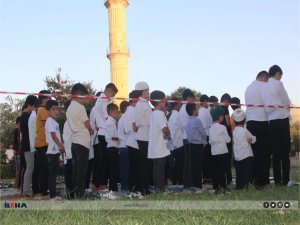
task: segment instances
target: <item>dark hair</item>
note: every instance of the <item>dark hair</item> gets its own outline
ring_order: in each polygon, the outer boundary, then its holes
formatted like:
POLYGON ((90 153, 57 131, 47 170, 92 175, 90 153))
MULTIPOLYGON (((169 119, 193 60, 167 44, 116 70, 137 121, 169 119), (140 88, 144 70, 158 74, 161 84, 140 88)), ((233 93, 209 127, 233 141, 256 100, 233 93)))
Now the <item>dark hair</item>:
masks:
POLYGON ((15 123, 17 124, 20 123, 20 117, 19 115, 16 119, 15 123))
POLYGON ((87 95, 88 93, 87 89, 84 85, 80 83, 75 83, 77 84, 74 84, 71 90, 71 94, 74 95, 87 95))
POLYGON ((223 94, 221 98, 221 102, 224 102, 226 100, 231 101, 231 97, 228 93, 224 93, 226 94, 223 94))
POLYGON ((123 100, 120 104, 120 111, 123 113, 125 113, 127 106, 128 108, 129 102, 124 100, 124 102, 123 100))
POLYGON ((265 77, 269 77, 269 73, 266 71, 262 71, 260 72, 259 72, 256 78, 256 79, 259 78, 265 77))
POLYGON ((234 120, 234 122, 236 126, 240 125, 244 125, 246 120, 245 118, 244 120, 243 120, 239 122, 238 122, 234 120))
MULTIPOLYGON (((170 104, 169 104, 171 108, 172 109, 174 109, 178 104, 182 104, 178 102, 170 102, 170 104)), ((171 100, 179 101, 180 99, 175 97, 171 100)))
POLYGON ((99 97, 102 93, 102 91, 100 91, 96 93, 96 96, 99 97))
MULTIPOLYGON (((139 98, 140 96, 138 92, 140 91, 133 90, 133 92, 132 90, 129 94, 129 98, 139 98)), ((130 100, 129 103, 136 102, 135 100, 130 100)))
POLYGON ((186 107, 186 111, 189 116, 192 116, 194 111, 196 110, 196 104, 192 103, 191 104, 187 104, 186 107))
POLYGON ((203 94, 203 96, 202 94, 199 100, 201 101, 199 102, 208 102, 209 101, 209 97, 207 95, 203 94))
POLYGON ((46 106, 46 108, 49 112, 53 106, 58 106, 58 102, 54 100, 51 100, 47 101, 46 106))
POLYGON ((208 104, 212 107, 215 106, 213 103, 218 103, 219 99, 215 96, 210 96, 209 98, 209 102, 210 102, 213 104, 208 104))
POLYGON ((116 109, 118 110, 118 106, 116 104, 112 103, 111 103, 107 105, 107 113, 110 114, 110 112, 116 109))
POLYGON ((283 73, 281 68, 277 65, 272 65, 274 66, 270 67, 269 71, 269 75, 270 77, 274 77, 277 72, 279 72, 282 76, 282 72, 283 73))
POLYGON ((182 94, 183 101, 184 99, 185 101, 188 97, 195 98, 195 96, 192 90, 190 89, 185 89, 182 94))
POLYGON ((118 90, 116 86, 114 85, 116 84, 110 83, 106 85, 105 90, 109 89, 113 90, 114 93, 118 93, 118 90))
MULTIPOLYGON (((231 99, 231 103, 236 104, 240 104, 240 99, 236 97, 232 97, 231 99)), ((231 105, 231 107, 234 111, 235 110, 241 107, 239 106, 231 105)))
POLYGON ((136 93, 138 97, 142 96, 143 92, 143 90, 135 90, 136 93))
MULTIPOLYGON (((150 98, 151 99, 156 99, 160 100, 165 98, 165 93, 161 91, 157 90, 156 90, 152 92, 151 91, 150 98)), ((153 101, 153 102, 150 103, 154 106, 154 107, 158 105, 158 102, 153 101)))
MULTIPOLYGON (((43 99, 46 99, 50 96, 39 95, 38 98, 39 103, 42 103, 43 99)), ((48 90, 42 90, 38 93, 41 94, 50 94, 52 93, 48 90)))
POLYGON ((30 105, 31 106, 35 106, 35 105, 38 100, 38 98, 37 97, 33 95, 29 95, 29 97, 28 95, 25 101, 25 104, 24 104, 26 108, 30 105))

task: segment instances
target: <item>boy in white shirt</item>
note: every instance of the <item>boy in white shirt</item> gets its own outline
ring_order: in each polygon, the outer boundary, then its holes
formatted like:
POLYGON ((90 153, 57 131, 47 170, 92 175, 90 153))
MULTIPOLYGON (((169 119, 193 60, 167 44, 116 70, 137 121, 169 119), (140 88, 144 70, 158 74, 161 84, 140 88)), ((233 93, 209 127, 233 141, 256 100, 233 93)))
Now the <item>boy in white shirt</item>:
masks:
MULTIPOLYGON (((183 132, 179 117, 179 111, 181 107, 181 103, 176 102, 172 102, 171 104, 172 112, 168 122, 168 127, 170 131, 170 134, 174 150, 173 149, 173 153, 175 158, 175 179, 173 182, 173 184, 183 185, 182 184, 183 177, 184 157, 183 136, 183 132)), ((180 100, 176 98, 175 98, 172 100, 180 100)))
POLYGON ((71 150, 72 140, 72 133, 68 124, 68 121, 65 121, 63 129, 63 138, 65 150, 64 161, 64 175, 66 191, 67 196, 69 199, 71 193, 72 187, 72 154, 71 150))
POLYGON ((56 179, 59 168, 59 161, 60 153, 64 153, 65 150, 61 140, 59 125, 56 121, 57 117, 58 119, 58 114, 59 110, 58 103, 54 100, 49 100, 46 104, 46 108, 48 112, 49 116, 47 120, 46 119, 45 127, 46 141, 48 145, 48 148, 46 154, 47 154, 48 162, 48 171, 49 169, 48 183, 50 194, 50 198, 55 198, 56 196, 56 179))
MULTIPOLYGON (((165 169, 167 160, 167 156, 170 155, 170 151, 167 147, 167 139, 169 135, 169 131, 167 127, 167 119, 164 112, 165 102, 152 102, 153 107, 154 105, 154 110, 151 115, 149 137, 148 158, 153 160, 153 179, 156 193, 160 193, 165 191, 165 169)), ((161 91, 153 91, 150 96, 151 99, 165 99, 165 94, 161 91)))
POLYGON ((234 142, 233 148, 235 161, 236 171, 236 189, 242 189, 248 186, 251 180, 253 172, 253 154, 251 144, 254 144, 256 141, 256 137, 251 134, 245 127, 245 112, 241 109, 236 109, 232 115, 235 124, 235 128, 233 131, 233 144, 234 142))
POLYGON ((213 123, 209 131, 209 142, 211 145, 211 150, 214 170, 213 175, 213 187, 216 194, 221 194, 226 192, 226 182, 225 173, 226 165, 228 157, 228 152, 227 143, 230 143, 231 139, 228 134, 227 130, 225 126, 221 124, 224 119, 224 111, 222 107, 216 106, 210 111, 213 119, 213 123))
POLYGON ((109 190, 111 191, 118 192, 118 188, 117 183, 119 177, 120 167, 120 159, 118 147, 119 147, 119 141, 117 129, 117 120, 119 113, 118 108, 119 107, 115 104, 112 103, 107 106, 107 109, 108 117, 105 124, 105 139, 107 143, 108 163, 109 185, 109 190))

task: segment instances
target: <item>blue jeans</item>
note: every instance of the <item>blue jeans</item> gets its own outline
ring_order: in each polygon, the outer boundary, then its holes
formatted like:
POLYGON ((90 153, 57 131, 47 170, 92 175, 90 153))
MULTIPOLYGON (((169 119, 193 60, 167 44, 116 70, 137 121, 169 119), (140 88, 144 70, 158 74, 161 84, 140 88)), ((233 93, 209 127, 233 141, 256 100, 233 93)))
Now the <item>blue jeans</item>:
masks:
POLYGON ((119 148, 120 154, 120 174, 121 190, 129 190, 129 158, 128 149, 126 148, 119 148))

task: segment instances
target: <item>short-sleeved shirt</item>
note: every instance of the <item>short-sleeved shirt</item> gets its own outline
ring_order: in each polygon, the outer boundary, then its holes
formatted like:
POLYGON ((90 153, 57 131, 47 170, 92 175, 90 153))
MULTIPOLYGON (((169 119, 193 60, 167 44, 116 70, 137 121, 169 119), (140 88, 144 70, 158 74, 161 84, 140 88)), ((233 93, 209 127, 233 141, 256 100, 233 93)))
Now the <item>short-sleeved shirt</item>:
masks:
POLYGON ((170 151, 167 147, 167 141, 168 140, 164 139, 164 135, 162 129, 166 127, 167 127, 167 119, 163 111, 158 110, 154 110, 151 115, 150 123, 149 138, 148 154, 148 158, 153 159, 166 157, 166 156, 170 155, 170 151))
POLYGON ((46 119, 45 129, 46 137, 46 141, 48 145, 48 148, 46 154, 57 154, 60 152, 60 148, 59 147, 54 141, 52 137, 51 133, 55 133, 60 142, 61 142, 60 132, 59 129, 59 125, 52 117, 48 117, 47 121, 46 119))
POLYGON ((45 127, 43 123, 44 121, 45 123, 48 117, 48 113, 45 107, 43 106, 42 106, 38 108, 38 110, 36 120, 36 132, 35 147, 42 147, 47 146, 46 139, 45 131, 45 127))
POLYGON ((88 149, 90 148, 90 135, 88 129, 86 128, 84 123, 89 120, 84 106, 76 101, 73 100, 67 110, 66 115, 69 126, 72 133, 72 143, 76 144, 80 144, 88 149))

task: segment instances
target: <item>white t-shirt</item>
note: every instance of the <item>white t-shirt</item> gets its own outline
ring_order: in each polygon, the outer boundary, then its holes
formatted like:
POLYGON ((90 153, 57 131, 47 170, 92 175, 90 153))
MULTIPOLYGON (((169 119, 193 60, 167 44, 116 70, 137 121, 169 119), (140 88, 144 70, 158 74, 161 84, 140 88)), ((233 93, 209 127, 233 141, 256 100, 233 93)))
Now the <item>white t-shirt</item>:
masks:
POLYGON ((221 154, 228 153, 227 143, 230 143, 231 139, 228 134, 227 130, 225 126, 218 123, 213 123, 211 127, 210 129, 209 127, 209 142, 211 145, 211 154, 213 155, 217 155, 221 154))
POLYGON ((30 147, 30 151, 32 152, 36 151, 35 146, 36 130, 36 111, 32 111, 29 118, 28 123, 29 137, 30 147))
POLYGON ((48 148, 46 154, 56 154, 60 153, 60 149, 59 147, 54 141, 51 135, 51 133, 53 133, 54 132, 61 143, 60 131, 59 130, 59 125, 52 117, 48 117, 47 121, 46 119, 45 127, 46 141, 48 145, 48 148))
POLYGON ((126 118, 125 114, 122 114, 122 115, 118 122, 118 128, 117 126, 119 140, 120 144, 119 143, 119 148, 126 148, 126 144, 129 134, 126 134, 125 132, 126 118))
POLYGON ((114 137, 118 137, 117 127, 116 120, 110 116, 109 115, 106 121, 105 137, 107 144, 107 148, 113 147, 118 148, 119 146, 119 141, 113 140, 111 139, 114 137))
MULTIPOLYGON (((262 81, 255 80, 248 86, 245 92, 245 103, 247 104, 264 105, 263 96, 264 89, 266 88, 266 83, 262 81)), ((245 112, 247 121, 267 121, 268 119, 267 113, 263 107, 251 107, 247 106, 245 112)))
POLYGON ((86 111, 85 107, 76 101, 73 100, 68 108, 67 112, 66 113, 67 120, 69 124, 70 129, 72 132, 72 143, 79 144, 89 149, 90 145, 90 135, 88 130, 85 126, 84 123, 89 120, 86 111))
POLYGON ((174 150, 175 149, 179 149, 177 148, 183 147, 183 131, 180 120, 179 116, 179 112, 175 110, 172 110, 172 113, 169 119, 168 123, 168 127, 170 131, 170 134, 174 150))
POLYGON ((150 105, 148 101, 146 99, 140 98, 135 107, 134 114, 134 123, 135 121, 137 128, 138 126, 138 130, 136 134, 136 139, 138 140, 145 141, 149 141, 149 133, 150 119, 152 110, 150 105))
POLYGON ((250 138, 252 139, 252 143, 253 145, 256 141, 256 137, 251 134, 246 128, 237 126, 233 131, 233 140, 234 144, 233 148, 234 152, 234 157, 236 161, 240 161, 248 157, 253 156, 253 154, 251 146, 248 142, 248 138, 250 138))
POLYGON ((126 145, 133 148, 138 149, 139 149, 138 144, 136 138, 136 133, 133 129, 134 115, 135 115, 134 112, 135 108, 132 106, 128 106, 126 111, 125 114, 125 132, 127 136, 128 134, 128 138, 126 142, 126 145))
POLYGON ((15 154, 14 155, 15 150, 13 149, 6 149, 5 151, 6 159, 6 163, 9 163, 13 158, 15 154))
POLYGON ((198 117, 202 123, 203 126, 208 137, 208 133, 210 126, 211 128, 212 122, 212 118, 210 112, 210 110, 204 107, 200 107, 199 109, 199 113, 198 117))
POLYGON ((64 145, 65 149, 66 159, 72 159, 71 144, 72 146, 72 133, 68 124, 68 122, 67 120, 64 124, 63 131, 63 135, 64 145))
POLYGON ((183 104, 179 112, 179 116, 181 124, 181 125, 183 132, 183 139, 187 139, 186 129, 186 125, 189 118, 189 116, 186 111, 186 105, 188 104, 183 104))
POLYGON ((149 139, 148 154, 148 158, 152 159, 161 158, 166 157, 164 156, 170 155, 170 151, 167 147, 167 141, 168 140, 164 139, 164 135, 162 129, 166 127, 167 127, 167 119, 163 111, 158 110, 154 110, 151 115, 150 124, 149 139))
POLYGON ((107 96, 103 93, 101 93, 101 94, 98 98, 94 107, 95 108, 95 112, 96 124, 99 129, 98 131, 98 135, 104 136, 105 134, 105 124, 108 117, 107 108, 107 107, 109 103, 109 99, 106 99, 107 96))

